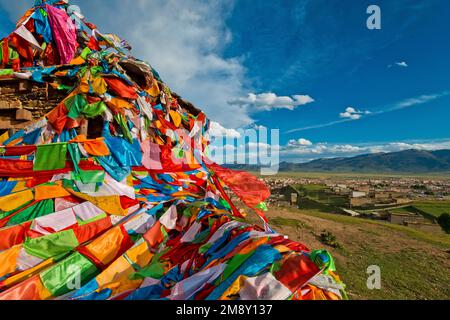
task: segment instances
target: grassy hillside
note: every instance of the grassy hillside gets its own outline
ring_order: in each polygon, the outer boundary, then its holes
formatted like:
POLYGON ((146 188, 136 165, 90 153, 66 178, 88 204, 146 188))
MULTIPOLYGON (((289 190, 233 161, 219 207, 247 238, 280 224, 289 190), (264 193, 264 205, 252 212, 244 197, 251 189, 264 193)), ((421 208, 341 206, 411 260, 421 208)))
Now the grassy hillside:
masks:
MULTIPOLYGON (((351 299, 450 299, 450 277, 449 268, 450 236, 443 234, 435 234, 425 233, 409 228, 376 221, 366 220, 327 213, 317 210, 301 210, 293 208, 272 209, 268 215, 274 228, 279 232, 287 235, 292 239, 303 243, 312 249, 324 248, 330 251, 335 258, 339 274, 347 285, 347 290, 351 299), (377 265, 381 267, 382 286, 381 290, 369 290, 366 284, 368 275, 365 273, 370 265, 377 265), (336 237, 337 249, 322 242, 320 235, 326 230, 336 237)), ((256 223, 259 220, 251 215, 250 219, 256 223)))

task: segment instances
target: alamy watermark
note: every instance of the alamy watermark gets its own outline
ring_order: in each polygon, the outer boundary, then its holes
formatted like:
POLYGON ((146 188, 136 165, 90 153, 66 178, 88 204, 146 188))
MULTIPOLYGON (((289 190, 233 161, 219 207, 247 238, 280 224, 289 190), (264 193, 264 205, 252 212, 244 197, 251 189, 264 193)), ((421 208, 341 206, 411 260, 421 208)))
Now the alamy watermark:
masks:
POLYGON ((370 5, 367 9, 367 14, 371 15, 368 17, 366 25, 369 30, 381 30, 382 26, 381 13, 381 8, 377 5, 370 5))
POLYGON ((381 290, 381 268, 376 265, 372 265, 367 268, 367 273, 369 276, 367 280, 367 288, 370 290, 381 290))
MULTIPOLYGON (((229 132, 215 132, 211 130, 203 136, 202 123, 199 122, 194 125, 194 129, 190 132, 184 128, 180 128, 175 130, 166 130, 166 134, 170 139, 170 141, 177 141, 176 145, 171 147, 171 162, 176 165, 192 165, 217 163, 223 165, 235 166, 260 171, 261 175, 273 175, 277 174, 279 170, 280 150, 280 133, 278 129, 270 130, 264 127, 252 129, 247 129, 229 130, 229 132), (204 143, 207 141, 211 143, 204 143)), ((150 156, 155 162, 160 160, 153 157, 155 152, 151 152, 150 156)), ((166 156, 163 161, 167 161, 166 156)))
POLYGON ((235 130, 233 135, 213 137, 209 150, 211 159, 218 163, 233 165, 244 165, 258 169, 262 175, 274 175, 278 173, 280 160, 280 131, 277 129, 270 129, 263 127, 255 129, 243 129, 235 130))

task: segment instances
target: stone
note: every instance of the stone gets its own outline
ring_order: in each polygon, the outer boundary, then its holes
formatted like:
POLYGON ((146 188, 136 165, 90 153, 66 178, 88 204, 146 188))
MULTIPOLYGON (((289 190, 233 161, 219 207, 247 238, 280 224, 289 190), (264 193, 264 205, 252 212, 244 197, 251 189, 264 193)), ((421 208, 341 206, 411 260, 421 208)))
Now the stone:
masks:
POLYGON ((10 120, 0 120, 0 129, 8 129, 12 128, 12 125, 10 120))
POLYGON ((14 94, 16 93, 16 89, 11 87, 0 87, 0 93, 1 95, 10 94, 14 94))
POLYGON ((16 112, 16 120, 30 121, 33 120, 33 116, 31 112, 27 110, 23 109, 18 109, 16 112))

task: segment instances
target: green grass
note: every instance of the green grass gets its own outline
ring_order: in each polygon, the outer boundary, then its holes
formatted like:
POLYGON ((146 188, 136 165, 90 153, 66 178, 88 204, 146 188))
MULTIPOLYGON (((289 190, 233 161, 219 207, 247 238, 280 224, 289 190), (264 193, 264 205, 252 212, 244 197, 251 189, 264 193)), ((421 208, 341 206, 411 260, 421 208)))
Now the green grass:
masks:
POLYGON ((303 210, 318 210, 323 212, 332 213, 338 213, 338 210, 333 206, 328 205, 324 203, 308 197, 306 198, 301 198, 299 201, 299 208, 303 210))
POLYGON ((337 258, 336 262, 340 277, 343 279, 347 286, 347 290, 351 298, 356 299, 398 300, 423 299, 448 299, 450 295, 448 271, 445 267, 445 263, 430 260, 430 256, 423 252, 406 248, 394 254, 387 254, 368 247, 364 247, 352 252, 346 259, 337 258), (367 267, 371 265, 375 265, 380 267, 381 273, 381 290, 369 290, 367 287, 367 267))
POLYGON ((270 219, 271 224, 272 224, 279 227, 293 227, 297 229, 310 229, 312 228, 303 222, 296 219, 292 219, 279 217, 275 217, 275 218, 270 219))
POLYGON ((394 213, 401 214, 415 213, 419 213, 421 212, 414 207, 412 206, 406 206, 406 207, 391 209, 389 211, 394 213))
MULTIPOLYGON (((411 248, 407 244, 399 250, 391 251, 384 246, 385 241, 389 241, 389 237, 392 232, 403 233, 413 240, 423 241, 445 251, 450 249, 450 237, 446 235, 429 234, 402 226, 394 225, 383 222, 356 218, 347 216, 325 213, 318 210, 300 210, 292 208, 284 208, 291 212, 297 214, 298 218, 285 218, 277 217, 270 220, 274 225, 301 228, 306 224, 301 221, 303 216, 310 216, 335 222, 344 227, 342 232, 332 231, 338 242, 345 241, 344 248, 334 248, 327 246, 334 257, 339 275, 346 285, 350 299, 377 300, 401 300, 450 299, 450 294, 448 266, 443 256, 436 257, 426 250, 421 250, 417 247, 411 248), (381 290, 368 290, 367 285, 367 267, 374 265, 379 266, 381 270, 381 290), (354 241, 350 239, 344 240, 345 226, 350 226, 367 235, 367 240, 362 242, 354 241), (384 227, 375 229, 370 226, 379 226, 384 227)), ((322 231, 319 220, 315 226, 308 230, 317 235, 322 231)))
POLYGON ((364 219, 341 215, 337 214, 329 213, 322 212, 318 210, 300 210, 292 208, 288 208, 289 211, 301 214, 309 215, 320 218, 340 223, 351 225, 360 226, 366 224, 371 224, 380 226, 403 233, 417 240, 424 241, 431 244, 439 246, 446 249, 450 249, 450 236, 443 234, 437 234, 424 232, 401 225, 397 225, 382 221, 364 219))
POLYGON ((309 193, 310 192, 316 192, 323 191, 327 188, 326 185, 318 184, 310 184, 306 185, 301 185, 297 186, 298 189, 303 190, 309 193))
MULTIPOLYGON (((312 184, 310 185, 301 185, 297 186, 297 189, 300 190, 300 193, 307 196, 311 200, 317 203, 316 207, 322 207, 322 205, 334 207, 341 207, 346 206, 348 202, 346 197, 334 194, 331 194, 326 191, 327 187, 325 185, 317 184, 312 184)), ((303 198, 299 202, 306 201, 308 199, 303 198)), ((314 206, 314 203, 309 204, 314 206)))
POLYGON ((442 214, 445 213, 449 213, 450 215, 450 201, 423 201, 421 202, 416 202, 412 205, 416 208, 420 210, 437 218, 442 214))

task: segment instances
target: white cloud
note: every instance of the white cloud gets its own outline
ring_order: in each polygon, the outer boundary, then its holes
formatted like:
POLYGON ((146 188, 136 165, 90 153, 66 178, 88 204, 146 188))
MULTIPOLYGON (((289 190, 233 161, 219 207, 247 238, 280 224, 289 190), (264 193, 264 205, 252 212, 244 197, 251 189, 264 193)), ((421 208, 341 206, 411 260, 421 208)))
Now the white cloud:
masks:
POLYGON ((405 61, 400 61, 402 62, 396 62, 395 64, 400 67, 404 67, 405 68, 409 66, 405 61))
POLYGON ((329 122, 304 127, 296 128, 286 131, 287 134, 321 128, 328 127, 347 122, 355 120, 361 119, 363 115, 371 117, 372 116, 380 115, 415 106, 428 103, 450 95, 450 91, 447 90, 439 93, 419 96, 402 100, 396 103, 384 106, 383 110, 376 111, 372 112, 368 111, 363 111, 355 110, 355 108, 349 107, 344 112, 339 115, 341 119, 329 122))
POLYGON ((364 115, 367 115, 371 113, 368 111, 364 111, 356 110, 356 109, 352 107, 348 107, 343 113, 340 113, 340 117, 345 119, 358 120, 364 115))
POLYGON ((397 66, 403 68, 407 68, 409 67, 408 63, 404 61, 399 61, 401 62, 395 62, 394 64, 390 64, 389 63, 388 68, 393 68, 391 67, 397 66))
POLYGON ((288 146, 293 147, 298 147, 311 146, 313 143, 310 141, 303 138, 301 138, 297 140, 291 140, 288 142, 288 146))
POLYGON ((428 95, 423 95, 416 97, 403 100, 394 105, 392 109, 396 110, 411 107, 413 106, 427 103, 442 97, 449 94, 449 92, 444 92, 444 93, 428 95))
POLYGON ((309 144, 294 144, 290 141, 287 146, 283 148, 283 153, 286 155, 305 155, 312 156, 312 155, 320 157, 322 155, 327 155, 332 154, 336 156, 344 154, 361 152, 363 149, 359 147, 348 144, 336 144, 320 143, 314 144, 310 142, 309 144))
POLYGON ((247 97, 235 98, 228 101, 228 105, 235 106, 246 107, 250 112, 267 111, 278 109, 283 109, 294 110, 296 107, 314 102, 314 99, 307 95, 293 95, 292 97, 286 96, 277 96, 276 94, 268 92, 270 93, 264 93, 258 94, 250 93, 247 97))
POLYGON ((437 150, 450 149, 450 141, 444 140, 439 141, 435 141, 413 142, 394 142, 382 145, 384 144, 368 146, 369 153, 388 152, 395 152, 409 150, 413 149, 418 150, 425 150, 430 151, 437 150))
POLYGON ((210 136, 215 137, 224 137, 235 138, 239 138, 242 136, 241 135, 237 130, 233 129, 228 129, 224 127, 220 124, 214 121, 211 121, 209 132, 210 136))

